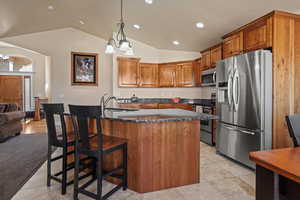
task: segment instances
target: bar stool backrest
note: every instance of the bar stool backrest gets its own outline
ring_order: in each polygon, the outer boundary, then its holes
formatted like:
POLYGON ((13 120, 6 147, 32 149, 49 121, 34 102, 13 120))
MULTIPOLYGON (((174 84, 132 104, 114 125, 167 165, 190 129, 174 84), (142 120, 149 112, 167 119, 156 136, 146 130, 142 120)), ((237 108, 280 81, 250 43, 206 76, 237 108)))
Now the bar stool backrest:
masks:
POLYGON ((290 115, 286 116, 286 120, 290 136, 292 139, 295 147, 299 147, 300 145, 300 114, 295 114, 297 115, 290 115))
POLYGON ((76 143, 78 145, 80 140, 80 144, 81 145, 76 147, 85 150, 90 150, 89 133, 89 120, 95 119, 96 121, 98 139, 98 143, 99 147, 102 147, 102 135, 101 120, 100 122, 101 116, 101 106, 91 106, 73 105, 69 105, 69 109, 72 117, 72 120, 74 128, 76 143))
POLYGON ((62 145, 67 143, 67 135, 65 122, 64 115, 64 104, 60 103, 59 104, 45 103, 47 104, 42 104, 43 109, 45 113, 46 120, 48 133, 48 138, 51 145, 58 146, 62 146, 62 145), (60 142, 62 141, 58 139, 57 129, 56 128, 58 127, 56 123, 55 116, 58 116, 60 119, 61 124, 62 140, 63 143, 60 142))

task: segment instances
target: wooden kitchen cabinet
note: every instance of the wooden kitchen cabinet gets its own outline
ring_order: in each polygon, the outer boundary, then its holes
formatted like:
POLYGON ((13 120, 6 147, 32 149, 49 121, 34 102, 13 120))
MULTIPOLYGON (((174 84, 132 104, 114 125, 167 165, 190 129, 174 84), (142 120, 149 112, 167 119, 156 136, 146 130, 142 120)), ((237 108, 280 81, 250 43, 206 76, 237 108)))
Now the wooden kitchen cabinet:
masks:
POLYGON ((176 86, 179 87, 190 87, 194 86, 194 69, 193 62, 189 62, 185 63, 182 63, 177 65, 176 74, 176 86))
POLYGON ((119 107, 121 108, 125 108, 140 109, 158 109, 158 104, 154 104, 150 103, 152 104, 148 103, 150 104, 119 104, 119 107))
POLYGON ((158 85, 158 64, 144 63, 140 63, 139 68, 139 87, 157 87, 158 85))
POLYGON ((221 60, 222 60, 222 44, 219 44, 211 48, 211 67, 215 67, 217 62, 221 60))
POLYGON ((243 31, 244 51, 249 51, 266 48, 272 46, 272 31, 273 17, 269 17, 271 18, 264 19, 245 28, 243 31))
POLYGON ((133 58, 123 58, 119 57, 117 58, 118 64, 118 70, 119 76, 118 74, 119 87, 138 87, 139 82, 138 78, 139 72, 139 60, 141 59, 133 58))
POLYGON ((158 109, 182 109, 192 111, 194 111, 194 106, 190 104, 158 104, 158 109))
POLYGON ((176 64, 163 64, 159 65, 159 87, 175 87, 176 85, 176 72, 177 68, 176 64))
POLYGON ((225 38, 224 39, 222 46, 223 54, 223 58, 225 58, 233 56, 238 55, 243 52, 243 31, 236 33, 225 38))
POLYGON ((209 48, 208 50, 206 50, 200 53, 202 54, 201 65, 203 70, 207 69, 211 67, 211 52, 209 48))
POLYGON ((201 59, 202 58, 198 59, 194 62, 193 61, 194 71, 194 82, 195 86, 201 86, 201 70, 202 72, 201 65, 201 59))

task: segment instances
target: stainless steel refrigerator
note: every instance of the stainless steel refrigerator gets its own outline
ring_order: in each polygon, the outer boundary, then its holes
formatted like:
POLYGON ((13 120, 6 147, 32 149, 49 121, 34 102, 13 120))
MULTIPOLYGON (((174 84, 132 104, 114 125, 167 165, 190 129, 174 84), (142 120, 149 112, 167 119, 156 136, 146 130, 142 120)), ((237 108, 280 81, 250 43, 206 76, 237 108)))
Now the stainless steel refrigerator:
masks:
POLYGON ((217 128, 216 147, 218 152, 254 169, 255 167, 254 163, 249 160, 249 152, 262 150, 271 149, 272 145, 272 52, 264 50, 258 50, 241 55, 225 59, 217 63, 216 71, 217 75, 217 81, 216 85, 217 89, 217 113, 219 117, 217 128))

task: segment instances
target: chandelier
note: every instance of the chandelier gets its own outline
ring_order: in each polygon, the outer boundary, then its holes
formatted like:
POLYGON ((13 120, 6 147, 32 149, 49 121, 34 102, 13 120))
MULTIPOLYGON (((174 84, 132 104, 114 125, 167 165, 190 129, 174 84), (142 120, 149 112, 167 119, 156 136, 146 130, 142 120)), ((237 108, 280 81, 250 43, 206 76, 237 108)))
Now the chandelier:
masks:
POLYGON ((0 59, 3 60, 8 60, 10 57, 9 56, 0 54, 0 59))
POLYGON ((106 47, 105 53, 108 54, 113 54, 115 51, 114 46, 117 48, 126 55, 133 55, 133 53, 132 44, 128 41, 126 36, 124 30, 125 25, 123 17, 123 0, 121 0, 121 16, 120 23, 118 23, 118 27, 119 29, 114 40, 114 36, 109 39, 107 44, 106 47))

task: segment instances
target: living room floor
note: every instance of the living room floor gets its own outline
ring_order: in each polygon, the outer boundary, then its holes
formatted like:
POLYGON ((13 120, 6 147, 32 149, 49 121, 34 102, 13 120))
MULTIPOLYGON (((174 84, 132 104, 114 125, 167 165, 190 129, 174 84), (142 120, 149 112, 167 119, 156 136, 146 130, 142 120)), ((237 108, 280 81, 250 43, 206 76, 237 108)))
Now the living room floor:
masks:
MULTIPOLYGON (((109 199, 128 200, 199 200, 255 200, 255 172, 233 162, 217 154, 214 147, 201 143, 201 155, 200 160, 201 174, 200 183, 196 184, 143 194, 139 194, 128 189, 127 191, 119 191, 109 199)), ((22 188, 13 198, 13 200, 35 199, 44 200, 63 200, 72 199, 73 189, 70 185, 67 190, 67 194, 63 196, 60 193, 60 184, 53 181, 51 187, 46 187, 46 161, 39 170, 35 174, 22 188)), ((34 122, 24 125, 24 133, 28 133, 34 131, 38 131, 35 133, 46 133, 46 126, 44 121, 34 122)), ((108 182, 104 182, 104 192, 109 190, 114 186, 108 182)), ((52 168, 57 171, 60 169, 61 165, 60 161, 56 162, 52 168)), ((89 189, 94 192, 96 188, 96 184, 92 184, 89 189)), ((79 195, 79 199, 90 199, 83 195, 79 195)), ((70 179, 74 173, 70 170, 70 179)), ((58 149, 54 154, 60 153, 58 149)))
POLYGON ((26 134, 43 133, 47 133, 47 129, 46 122, 45 120, 36 121, 32 120, 25 120, 27 121, 23 122, 22 121, 23 129, 21 133, 22 134, 26 134))

